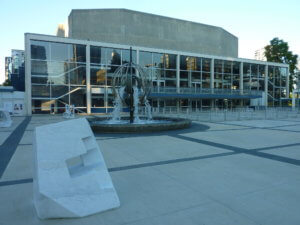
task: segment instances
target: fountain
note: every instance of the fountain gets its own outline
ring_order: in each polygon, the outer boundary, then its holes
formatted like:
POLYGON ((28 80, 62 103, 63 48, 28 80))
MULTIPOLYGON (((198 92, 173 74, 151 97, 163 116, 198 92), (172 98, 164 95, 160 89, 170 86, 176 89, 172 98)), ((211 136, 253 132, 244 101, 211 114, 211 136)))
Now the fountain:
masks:
POLYGON ((147 98, 151 90, 152 84, 151 76, 140 66, 132 62, 132 51, 130 48, 130 62, 124 64, 118 68, 114 74, 113 81, 113 92, 115 97, 114 104, 114 109, 110 118, 101 118, 97 117, 89 118, 89 120, 92 130, 96 132, 112 132, 121 133, 144 132, 152 132, 156 131, 180 129, 186 128, 191 125, 191 121, 187 119, 159 117, 152 117, 152 110, 148 99, 147 98), (129 116, 123 116, 123 108, 125 105, 129 110, 129 116), (145 106, 143 111, 145 115, 140 115, 141 106, 145 106))

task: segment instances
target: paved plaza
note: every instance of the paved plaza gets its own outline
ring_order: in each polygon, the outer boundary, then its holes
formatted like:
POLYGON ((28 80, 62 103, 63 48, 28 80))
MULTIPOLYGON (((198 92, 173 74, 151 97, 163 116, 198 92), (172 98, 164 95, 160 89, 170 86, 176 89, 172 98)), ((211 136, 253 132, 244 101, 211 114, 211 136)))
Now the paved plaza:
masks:
POLYGON ((36 126, 63 121, 62 116, 39 115, 30 117, 13 117, 13 127, 0 129, 0 225, 23 225, 48 224, 68 225, 72 224, 85 225, 156 225, 191 225, 245 225, 249 224, 272 225, 300 225, 300 118, 289 118, 277 120, 262 120, 234 121, 213 123, 203 122, 194 122, 189 129, 157 133, 139 134, 95 134, 98 143, 105 159, 113 182, 120 199, 121 207, 113 210, 78 219, 63 219, 39 220, 34 209, 32 197, 33 157, 32 145, 33 139, 33 133, 36 126))

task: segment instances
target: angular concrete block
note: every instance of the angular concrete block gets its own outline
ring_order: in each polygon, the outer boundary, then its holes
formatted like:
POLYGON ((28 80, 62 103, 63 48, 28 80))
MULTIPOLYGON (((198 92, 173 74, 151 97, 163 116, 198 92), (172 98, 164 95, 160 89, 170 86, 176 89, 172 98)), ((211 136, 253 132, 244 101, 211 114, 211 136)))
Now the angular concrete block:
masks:
POLYGON ((41 219, 51 218, 82 217, 121 206, 120 202, 112 182, 102 155, 88 122, 86 119, 82 118, 38 127, 35 129, 33 146, 34 150, 35 158, 34 162, 35 166, 35 171, 33 185, 34 204, 38 215, 41 219))
POLYGON ((0 109, 0 127, 10 127, 12 125, 12 121, 10 115, 8 111, 4 109, 0 109))

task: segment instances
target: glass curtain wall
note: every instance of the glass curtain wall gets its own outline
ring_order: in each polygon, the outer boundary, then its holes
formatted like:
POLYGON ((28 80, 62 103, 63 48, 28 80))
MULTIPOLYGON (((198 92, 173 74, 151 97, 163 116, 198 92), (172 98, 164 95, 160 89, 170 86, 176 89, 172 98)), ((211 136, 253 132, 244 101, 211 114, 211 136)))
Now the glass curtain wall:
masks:
MULTIPOLYGON (((177 56, 173 54, 168 54, 152 52, 140 51, 139 54, 139 65, 151 76, 153 85, 154 91, 163 92, 167 89, 164 88, 176 88, 176 70, 177 56)), ((156 108, 167 106, 175 107, 177 103, 176 104, 176 100, 168 100, 156 99, 150 101, 155 109, 156 108)))
MULTIPOLYGON (((92 103, 91 108, 91 112, 96 113, 104 113, 111 112, 113 108, 113 103, 114 99, 112 87, 113 82, 113 78, 116 71, 120 66, 130 62, 130 50, 126 49, 106 48, 108 47, 90 46, 90 55, 91 63, 90 67, 91 79, 91 98, 92 103)), ((132 61, 136 64, 136 51, 132 49, 132 61)), ((122 70, 120 75, 126 70, 126 69, 122 70)))
POLYGON ((286 92, 286 88, 287 82, 286 84, 287 78, 287 68, 274 66, 269 66, 268 69, 268 105, 278 107, 278 106, 282 106, 287 102, 283 102, 283 99, 288 97, 286 92))
MULTIPOLYGON (((180 55, 180 88, 189 88, 190 92, 199 93, 203 91, 203 89, 210 89, 210 71, 211 59, 198 57, 180 55)), ((202 108, 203 104, 202 99, 196 99, 190 100, 186 99, 182 100, 180 106, 183 107, 187 107, 191 106, 192 110, 198 108, 198 109, 202 108)))
MULTIPOLYGON (((66 104, 74 105, 78 109, 85 113, 87 108, 86 55, 86 45, 31 40, 31 66, 32 98, 32 113, 64 113, 66 104)), ((211 63, 212 59, 185 55, 180 55, 179 62, 179 82, 181 90, 190 92, 206 94, 231 94, 240 93, 233 90, 240 90, 240 73, 243 72, 243 89, 250 91, 265 91, 265 77, 266 65, 244 62, 241 72, 240 67, 240 62, 216 59, 214 61, 214 92, 210 91, 211 63)), ((113 78, 117 69, 130 61, 130 50, 97 46, 90 46, 91 109, 91 113, 106 113, 112 111, 114 98, 112 88, 113 78)), ((154 90, 164 93, 170 89, 177 91, 177 55, 173 54, 139 51, 139 57, 133 49, 132 55, 134 64, 139 59, 139 65, 151 75, 154 90)), ((268 106, 281 106, 285 103, 281 99, 288 98, 286 90, 288 71, 287 67, 273 66, 268 66, 268 106)), ((165 99, 152 99, 150 102, 154 108, 159 107, 189 107, 194 109, 211 107, 211 99, 165 99)), ((232 100, 228 99, 215 99, 215 107, 224 108, 238 106, 240 100, 232 100)), ((125 73, 126 69, 120 73, 125 73)))
POLYGON ((31 41, 31 71, 32 93, 32 113, 58 113, 63 112, 66 104, 72 105, 86 113, 86 45, 70 44, 66 44, 53 42, 39 41, 31 41))

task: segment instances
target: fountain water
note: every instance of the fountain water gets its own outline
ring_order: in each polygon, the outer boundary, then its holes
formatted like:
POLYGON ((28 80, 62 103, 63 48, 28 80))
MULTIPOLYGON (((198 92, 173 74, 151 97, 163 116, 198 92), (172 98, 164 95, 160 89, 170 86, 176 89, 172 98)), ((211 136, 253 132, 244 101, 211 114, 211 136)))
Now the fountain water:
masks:
POLYGON ((148 120, 152 120, 152 109, 147 98, 146 97, 144 101, 145 103, 145 109, 148 120))
POLYGON ((151 76, 141 67, 130 60, 130 63, 125 63, 116 70, 113 79, 113 92, 115 96, 114 107, 112 118, 108 121, 104 119, 98 118, 89 119, 91 127, 94 131, 107 132, 149 132, 184 128, 190 126, 191 122, 190 120, 184 119, 164 118, 152 117, 152 113, 151 107, 147 98, 151 90, 152 84, 151 76), (139 108, 141 103, 145 104, 146 117, 140 116, 139 113, 139 108), (130 117, 122 117, 121 114, 123 107, 128 107, 130 113, 130 117))
POLYGON ((139 115, 138 116, 139 112, 139 90, 135 85, 133 88, 133 95, 134 105, 133 103, 134 107, 134 123, 138 123, 140 122, 139 115))
POLYGON ((124 94, 125 88, 126 87, 121 87, 119 91, 119 93, 116 97, 114 101, 114 109, 112 113, 112 120, 111 118, 110 122, 113 123, 117 122, 121 120, 121 114, 123 107, 122 99, 124 94))

